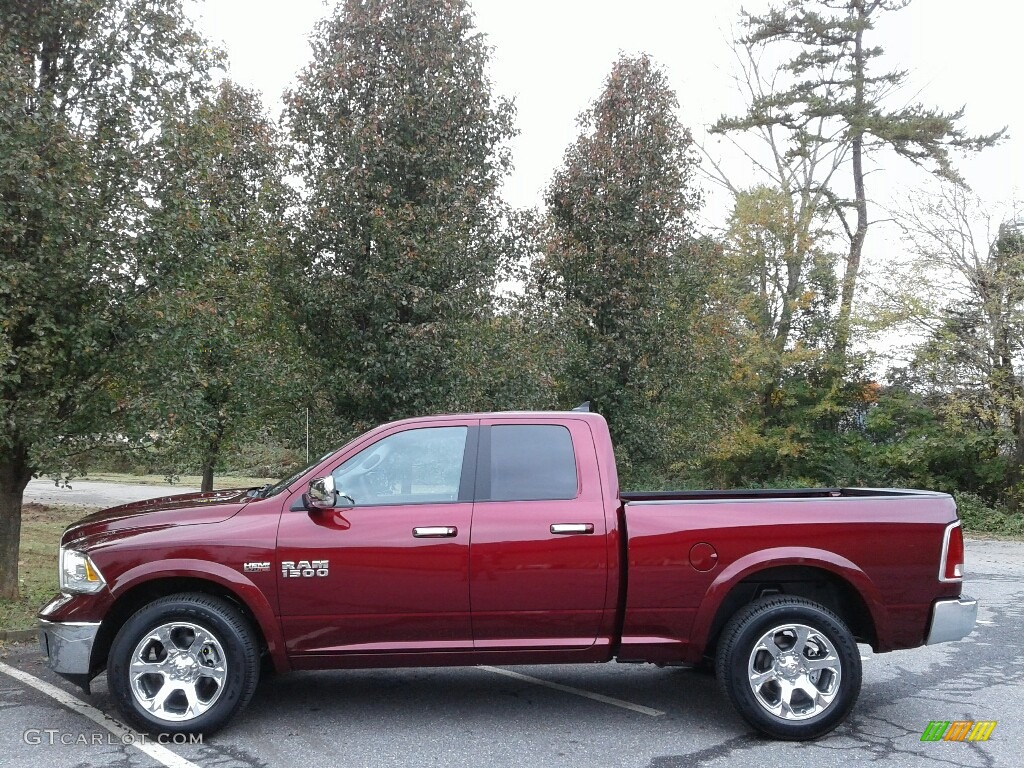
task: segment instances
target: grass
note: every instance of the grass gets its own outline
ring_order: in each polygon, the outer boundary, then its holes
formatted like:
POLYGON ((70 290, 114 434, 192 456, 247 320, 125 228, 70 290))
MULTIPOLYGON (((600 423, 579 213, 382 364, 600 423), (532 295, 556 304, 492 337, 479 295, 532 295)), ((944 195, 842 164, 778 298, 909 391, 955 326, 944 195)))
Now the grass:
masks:
MULTIPOLYGON (((166 475, 154 474, 137 475, 126 473, 96 472, 90 472, 86 476, 75 479, 119 483, 179 487, 201 487, 201 475, 183 475, 177 476, 173 484, 168 483, 166 475)), ((276 482, 279 478, 265 478, 236 475, 214 476, 214 488, 218 489, 261 486, 269 482, 276 482)), ((75 481, 71 480, 72 488, 75 481)))
POLYGON ((21 545, 19 560, 20 599, 15 601, 0 600, 0 629, 7 630, 32 629, 36 626, 36 614, 43 605, 58 592, 58 547, 61 534, 68 525, 86 515, 94 512, 98 508, 75 505, 60 505, 48 506, 30 503, 23 506, 22 516, 21 545))

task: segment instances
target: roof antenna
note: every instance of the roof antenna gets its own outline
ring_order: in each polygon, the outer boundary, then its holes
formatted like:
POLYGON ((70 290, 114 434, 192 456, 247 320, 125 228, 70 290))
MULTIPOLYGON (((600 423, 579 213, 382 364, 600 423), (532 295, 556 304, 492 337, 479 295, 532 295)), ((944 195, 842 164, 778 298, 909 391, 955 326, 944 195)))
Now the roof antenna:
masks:
POLYGON ((590 401, 588 400, 583 402, 572 410, 574 412, 590 412, 590 401))

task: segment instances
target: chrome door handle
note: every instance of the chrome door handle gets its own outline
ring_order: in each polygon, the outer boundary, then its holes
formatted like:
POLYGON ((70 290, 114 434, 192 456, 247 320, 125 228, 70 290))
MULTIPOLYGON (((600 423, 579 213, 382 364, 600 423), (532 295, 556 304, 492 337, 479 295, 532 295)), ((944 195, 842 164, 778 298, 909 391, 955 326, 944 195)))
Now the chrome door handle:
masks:
POLYGON ((592 534, 594 531, 594 525, 590 523, 575 523, 571 524, 552 524, 549 531, 553 534, 592 534))
POLYGON ((453 526, 430 526, 426 527, 414 527, 412 530, 413 536, 419 538, 438 538, 455 537, 458 532, 457 527, 453 526))

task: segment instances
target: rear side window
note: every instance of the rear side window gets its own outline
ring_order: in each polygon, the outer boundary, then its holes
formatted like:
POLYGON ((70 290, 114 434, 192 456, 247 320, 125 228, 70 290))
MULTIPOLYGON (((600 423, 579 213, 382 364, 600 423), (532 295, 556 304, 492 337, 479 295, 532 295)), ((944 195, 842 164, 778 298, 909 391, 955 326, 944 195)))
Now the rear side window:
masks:
POLYGON ((559 425, 497 425, 490 428, 491 442, 490 499, 495 501, 532 500, 566 500, 575 498, 577 490, 576 463, 569 429, 559 425))

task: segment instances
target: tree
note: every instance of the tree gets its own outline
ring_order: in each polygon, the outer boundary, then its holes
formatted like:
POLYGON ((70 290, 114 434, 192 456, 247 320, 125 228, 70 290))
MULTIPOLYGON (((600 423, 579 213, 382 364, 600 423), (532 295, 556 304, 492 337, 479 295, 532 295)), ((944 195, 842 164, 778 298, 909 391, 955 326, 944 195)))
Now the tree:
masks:
POLYGON ((212 490, 214 470, 224 449, 237 439, 256 436, 274 411, 294 404, 295 391, 285 369, 297 357, 286 347, 287 335, 281 326, 271 282, 272 267, 288 247, 285 214, 290 195, 284 182, 286 159, 274 126, 267 120, 258 96, 226 80, 190 113, 164 126, 156 147, 162 159, 151 182, 151 212, 137 248, 142 274, 150 289, 146 298, 135 307, 135 324, 145 341, 137 345, 130 379, 126 383, 147 426, 160 427, 175 467, 199 466, 203 491, 212 490))
POLYGON ((837 293, 831 235, 819 215, 806 222, 798 208, 807 201, 805 188, 795 195, 779 187, 760 186, 738 192, 726 229, 719 281, 714 292, 728 308, 737 340, 732 372, 737 397, 744 404, 734 427, 722 431, 710 455, 718 482, 729 484, 800 479, 813 482, 829 481, 845 472, 843 427, 852 410, 860 406, 862 389, 845 384, 834 372, 831 351, 837 293))
POLYGON ((111 386, 118 356, 132 338, 124 309, 146 287, 134 281, 133 244, 147 202, 141 179, 154 151, 153 127, 201 92, 216 58, 186 21, 178 0, 41 0, 37 2, 0 1, 0 192, 0 479, 0 599, 18 596, 17 568, 23 491, 33 474, 65 468, 94 437, 114 432, 119 406, 111 386))
POLYGON ((562 397, 566 405, 588 400, 609 422, 625 465, 647 462, 659 454, 658 441, 664 430, 656 429, 650 407, 664 400, 668 389, 681 384, 672 377, 685 369, 679 356, 685 349, 685 335, 676 323, 700 297, 673 292, 692 287, 679 277, 685 276, 693 239, 692 218, 701 201, 692 181, 696 162, 690 134, 676 118, 677 100, 664 75, 647 57, 621 57, 614 65, 596 102, 578 118, 582 133, 566 152, 563 166, 556 173, 546 193, 549 234, 537 278, 541 295, 553 293, 561 320, 572 332, 562 397))
POLYGON ((866 162, 872 155, 887 150, 946 179, 959 180, 950 158, 950 149, 977 150, 991 146, 1003 137, 1005 130, 983 136, 969 136, 960 125, 965 109, 947 113, 916 103, 893 108, 888 105, 892 93, 905 85, 908 73, 899 69, 876 73, 872 66, 885 53, 869 42, 879 16, 904 8, 910 0, 791 0, 761 16, 743 12, 742 23, 746 33, 741 42, 750 51, 745 60, 757 64, 755 52, 773 44, 791 56, 779 68, 789 81, 778 85, 773 79, 769 90, 753 93, 746 115, 719 118, 712 131, 764 131, 786 156, 830 156, 824 167, 832 169, 849 162, 852 196, 839 187, 829 169, 811 189, 825 196, 849 243, 841 284, 834 348, 840 357, 845 356, 850 342, 852 310, 869 223, 866 162))
POLYGON ((367 425, 392 418, 442 409, 457 400, 466 373, 456 363, 466 333, 488 312, 500 249, 494 244, 501 208, 496 191, 510 164, 505 142, 513 135, 511 103, 494 97, 486 72, 489 51, 464 0, 346 0, 318 26, 312 40, 313 58, 287 99, 286 122, 297 152, 297 169, 304 191, 293 283, 303 287, 291 302, 310 359, 317 362, 338 423, 367 425))
POLYGON ((937 398, 945 429, 963 439, 980 431, 988 433, 987 444, 1000 446, 989 458, 1003 466, 1002 497, 1015 511, 1024 499, 1024 227, 1016 216, 997 223, 986 206, 961 185, 945 184, 935 193, 918 195, 896 211, 896 219, 905 233, 911 257, 883 290, 879 313, 896 327, 921 340, 912 351, 911 371, 928 394, 937 398))
POLYGON ((564 374, 566 330, 554 307, 535 290, 533 266, 542 248, 543 226, 537 210, 523 210, 510 214, 498 234, 501 270, 490 308, 480 312, 480 320, 464 336, 458 350, 457 365, 468 374, 452 407, 459 411, 526 410, 543 410, 558 408, 558 386, 564 374))
POLYGON ((760 388, 766 399, 770 399, 774 383, 790 361, 798 361, 827 349, 836 293, 834 271, 835 257, 829 250, 830 235, 814 212, 803 213, 796 210, 793 197, 782 189, 759 186, 738 192, 727 226, 722 270, 726 293, 734 302, 742 328, 751 339, 748 349, 755 360, 751 361, 756 377, 764 381, 760 388), (802 221, 804 215, 811 215, 811 222, 802 221))
POLYGON ((868 412, 865 427, 866 438, 862 458, 867 483, 879 487, 925 488, 950 493, 970 493, 982 497, 991 503, 1005 497, 1006 461, 1004 434, 994 429, 985 417, 985 409, 969 409, 934 384, 928 350, 922 349, 920 357, 905 367, 890 370, 887 375, 889 383, 879 391, 877 402, 868 412))

